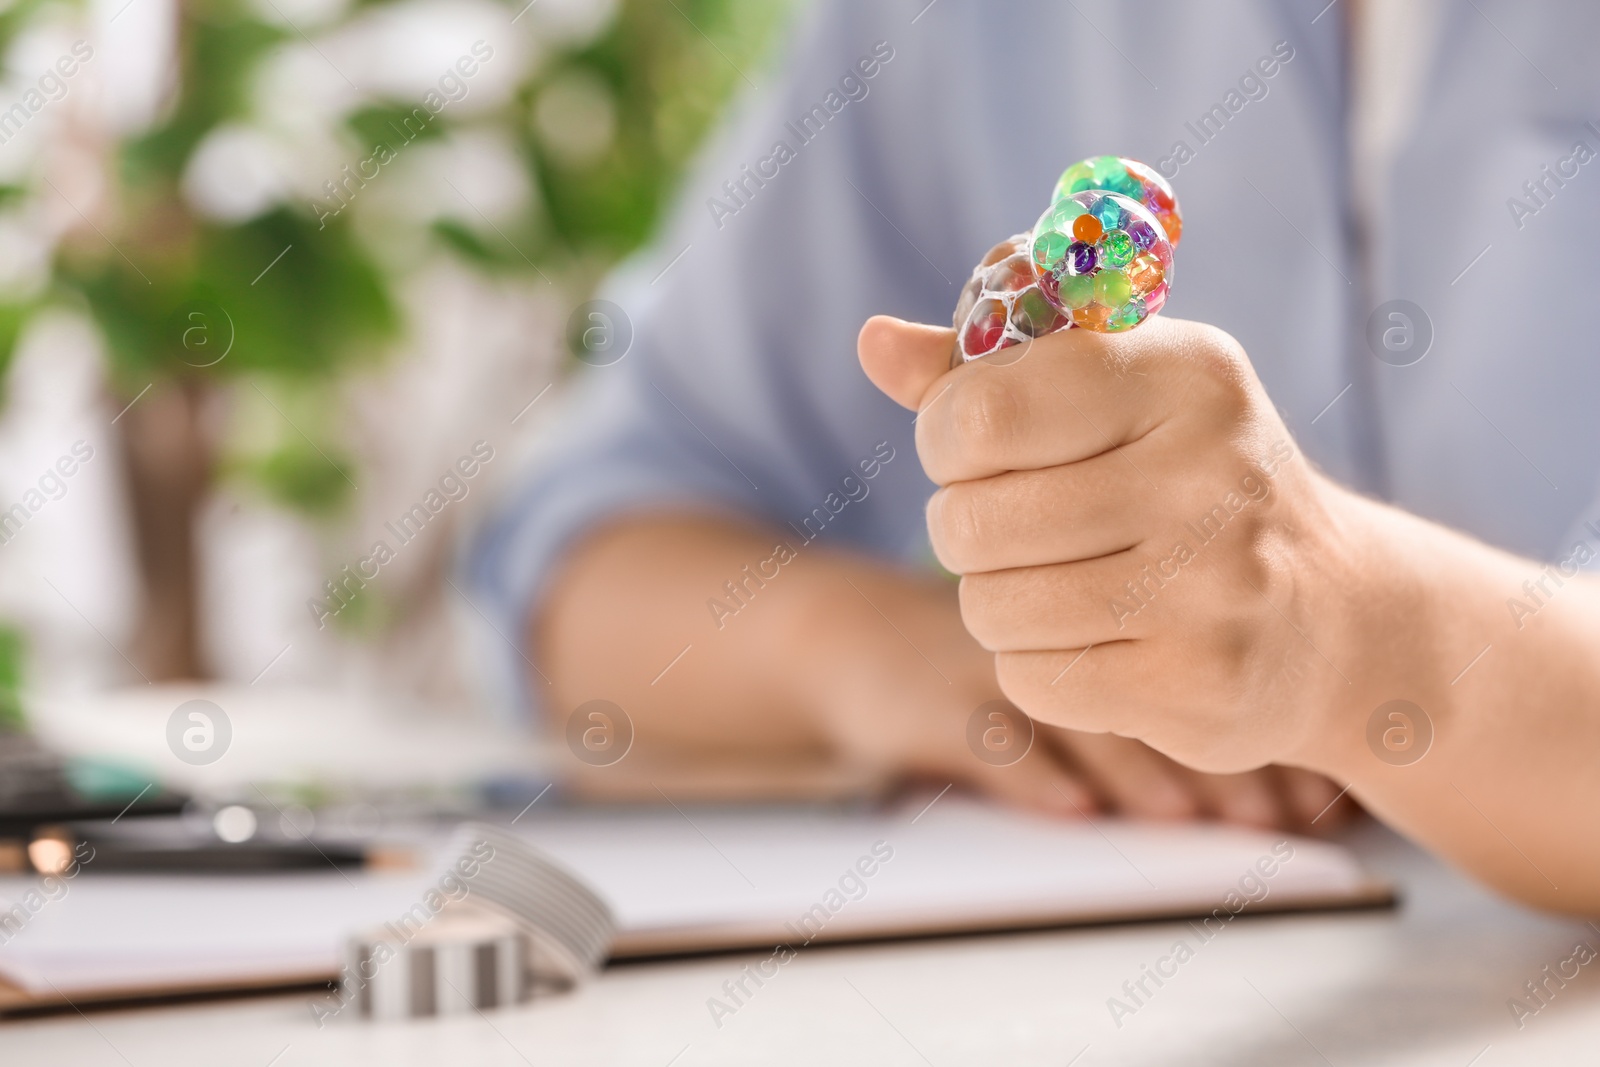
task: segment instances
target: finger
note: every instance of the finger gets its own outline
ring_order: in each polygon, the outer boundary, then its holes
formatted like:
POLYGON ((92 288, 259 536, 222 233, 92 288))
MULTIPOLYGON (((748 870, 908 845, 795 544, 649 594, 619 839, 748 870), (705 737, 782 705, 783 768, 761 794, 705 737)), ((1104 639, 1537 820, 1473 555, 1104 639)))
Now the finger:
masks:
POLYGON ((1150 711, 1140 706, 1147 701, 1142 693, 1137 699, 1129 687, 1118 684, 1141 676, 1136 672, 1143 662, 1143 651, 1136 642, 1118 642, 1072 649, 998 652, 995 657, 996 678, 1005 697, 1035 720, 1066 729, 1094 733, 1111 733, 1114 727, 1124 736, 1140 736, 1139 726, 1148 721, 1150 711), (1108 700, 1106 693, 1115 691, 1116 697, 1108 700))
POLYGON ((1191 786, 1201 798, 1206 814, 1226 822, 1262 828, 1287 828, 1292 820, 1292 813, 1285 799, 1279 795, 1272 768, 1261 769, 1237 774, 1218 775, 1189 771, 1191 786))
POLYGON ((1321 832, 1333 829, 1348 821, 1357 809, 1341 787, 1321 774, 1299 768, 1281 766, 1278 770, 1282 789, 1291 810, 1295 815, 1300 826, 1308 830, 1321 832))
POLYGON ((959 574, 1096 558, 1139 545, 1159 519, 1176 511, 1187 514, 1180 487, 1173 485, 1165 494, 1131 465, 1124 449, 1063 466, 1006 472, 976 481, 957 482, 937 490, 928 501, 926 516, 933 549, 943 566, 959 574))
POLYGON ((1076 462, 1138 440, 1180 413, 1209 409, 1213 404, 1238 401, 1252 372, 1237 342, 1223 332, 1201 324, 1158 318, 1127 334, 1099 334, 1083 330, 1063 331, 1035 340, 1029 358, 1004 364, 979 359, 949 372, 949 393, 918 420, 916 437, 920 457, 929 476, 940 485, 990 476, 1002 471, 1034 469, 1076 462))
POLYGON ((858 358, 869 380, 889 397, 908 409, 918 411, 934 382, 947 373, 954 336, 953 331, 879 315, 869 319, 858 335, 858 358))
POLYGON ((1138 741, 1110 734, 1090 734, 1042 726, 1055 744, 1067 752, 1076 768, 1095 788, 1106 810, 1129 817, 1168 820, 1194 819, 1201 812, 1199 799, 1189 784, 1189 773, 1171 760, 1138 741))
POLYGON ((994 766, 969 756, 939 768, 948 776, 983 794, 1013 807, 1061 817, 1087 817, 1099 811, 1099 803, 1094 789, 1064 764, 1056 753, 1037 741, 1019 761, 1008 765, 994 766))
POLYGON ((1158 638, 1106 641, 1087 648, 1040 651, 1002 651, 995 654, 996 679, 1007 699, 1038 721, 1070 729, 1140 738, 1159 735, 1175 750, 1196 753, 1195 763, 1208 771, 1230 772, 1260 765, 1253 750, 1223 743, 1230 731, 1237 732, 1236 710, 1229 702, 1196 703, 1196 695, 1228 692, 1233 683, 1228 655, 1238 636, 1223 629, 1195 634, 1181 642, 1165 642, 1158 638))
POLYGON ((1011 652, 1079 649, 1111 641, 1136 641, 1150 636, 1163 614, 1144 609, 1156 603, 1156 584, 1145 580, 1151 569, 1136 552, 1122 552, 1093 560, 963 575, 959 586, 962 620, 969 633, 988 651, 1011 652), (1144 590, 1142 599, 1133 599, 1126 586, 1144 590))

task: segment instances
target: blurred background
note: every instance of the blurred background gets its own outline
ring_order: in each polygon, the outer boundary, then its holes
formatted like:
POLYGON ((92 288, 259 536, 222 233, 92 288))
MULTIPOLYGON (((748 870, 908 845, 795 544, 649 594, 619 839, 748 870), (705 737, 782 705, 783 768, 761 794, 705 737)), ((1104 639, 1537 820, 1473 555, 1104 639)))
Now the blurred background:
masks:
POLYGON ((538 442, 575 361, 567 324, 608 270, 647 243, 700 139, 779 45, 793 5, 776 0, 96 0, 77 3, 15 1, 0 14, 0 718, 91 762, 101 780, 128 788, 155 778, 228 792, 262 780, 311 799, 352 785, 416 784, 418 763, 432 766, 442 786, 538 766, 537 738, 509 744, 515 710, 481 661, 513 655, 451 577, 465 537, 538 442), (168 753, 166 719, 184 696, 207 695, 231 717, 232 757, 192 767, 168 753), (411 732, 387 750, 370 727, 380 720, 411 732), (462 740, 457 767, 439 739, 462 740), (426 527, 404 517, 425 506, 426 527))

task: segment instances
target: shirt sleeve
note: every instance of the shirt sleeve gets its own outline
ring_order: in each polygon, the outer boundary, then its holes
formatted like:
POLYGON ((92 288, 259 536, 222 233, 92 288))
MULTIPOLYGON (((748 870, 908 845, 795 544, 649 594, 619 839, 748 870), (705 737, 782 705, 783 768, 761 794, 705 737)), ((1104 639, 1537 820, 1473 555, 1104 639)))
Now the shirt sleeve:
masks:
MULTIPOLYGON (((621 309, 634 333, 630 350, 612 365, 582 368, 542 457, 473 544, 467 563, 472 598, 501 634, 489 642, 528 649, 525 628, 562 553, 599 524, 625 514, 668 509, 721 510, 808 535, 825 519, 830 543, 901 558, 926 554, 921 505, 932 488, 915 460, 910 415, 876 392, 858 368, 854 339, 863 321, 876 311, 944 322, 975 253, 941 227, 926 225, 912 238, 913 220, 949 218, 951 203, 938 203, 940 182, 911 182, 889 170, 906 151, 897 112, 918 102, 915 85, 939 74, 893 42, 916 11, 896 3, 821 5, 772 92, 756 93, 689 183, 665 235, 646 257, 622 270, 601 295, 621 309)), ((511 671, 526 680, 532 665, 506 651, 511 671)))

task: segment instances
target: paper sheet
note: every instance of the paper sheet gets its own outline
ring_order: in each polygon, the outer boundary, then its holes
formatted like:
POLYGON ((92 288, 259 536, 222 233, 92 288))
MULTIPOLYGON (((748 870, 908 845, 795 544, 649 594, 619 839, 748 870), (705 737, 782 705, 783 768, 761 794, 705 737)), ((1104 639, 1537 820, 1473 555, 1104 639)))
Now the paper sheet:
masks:
MULTIPOLYGON (((623 811, 552 809, 523 816, 514 828, 580 875, 611 905, 620 924, 616 955, 798 944, 808 941, 1052 925, 1146 916, 1201 915, 1245 899, 1244 911, 1376 902, 1387 895, 1343 849, 1331 844, 1219 826, 1063 822, 1021 815, 946 796, 924 811, 872 814, 799 810, 674 808, 623 811)), ((439 879, 432 874, 327 873, 209 878, 80 874, 12 931, 0 918, 0 976, 34 995, 94 996, 152 988, 221 988, 334 977, 346 935, 403 916, 439 879)), ((0 879, 0 902, 17 903, 37 882, 0 879)))

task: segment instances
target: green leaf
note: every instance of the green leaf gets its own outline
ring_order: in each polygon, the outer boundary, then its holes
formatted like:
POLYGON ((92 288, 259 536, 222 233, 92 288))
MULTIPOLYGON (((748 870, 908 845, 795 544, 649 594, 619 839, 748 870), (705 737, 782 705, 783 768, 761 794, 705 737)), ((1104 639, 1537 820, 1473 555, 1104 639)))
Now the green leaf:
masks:
POLYGON ((293 35, 291 31, 269 26, 246 15, 246 8, 237 0, 220 0, 211 4, 184 4, 186 18, 180 38, 181 92, 170 118, 162 125, 125 146, 121 159, 123 181, 132 187, 166 184, 180 173, 198 142, 220 122, 244 117, 249 112, 250 96, 258 59, 273 46, 293 35))
POLYGON ((283 446, 260 457, 237 461, 230 465, 231 473, 242 474, 260 486, 271 498, 284 505, 310 515, 327 517, 339 514, 348 506, 353 488, 351 481, 352 463, 326 446, 315 447, 301 438, 296 438, 283 446))
POLYGON ((125 383, 197 373, 218 376, 263 371, 296 378, 331 378, 351 362, 377 356, 380 345, 397 334, 400 322, 385 278, 342 223, 320 229, 311 221, 285 208, 239 227, 201 226, 193 237, 189 261, 163 270, 153 263, 145 273, 120 258, 104 259, 82 270, 66 263, 62 272, 82 291, 105 334, 116 376, 125 383))
POLYGON ((25 324, 36 308, 36 303, 26 304, 0 304, 0 404, 4 403, 4 388, 7 371, 14 356, 18 339, 25 324))
POLYGON ((0 730, 11 731, 22 731, 27 725, 21 699, 22 677, 25 646, 22 631, 10 626, 0 626, 0 730))
POLYGON ((437 140, 443 133, 448 122, 434 121, 435 117, 419 104, 411 108, 389 105, 367 107, 356 111, 347 120, 347 124, 357 136, 363 148, 369 150, 381 143, 397 151, 413 141, 437 140))

